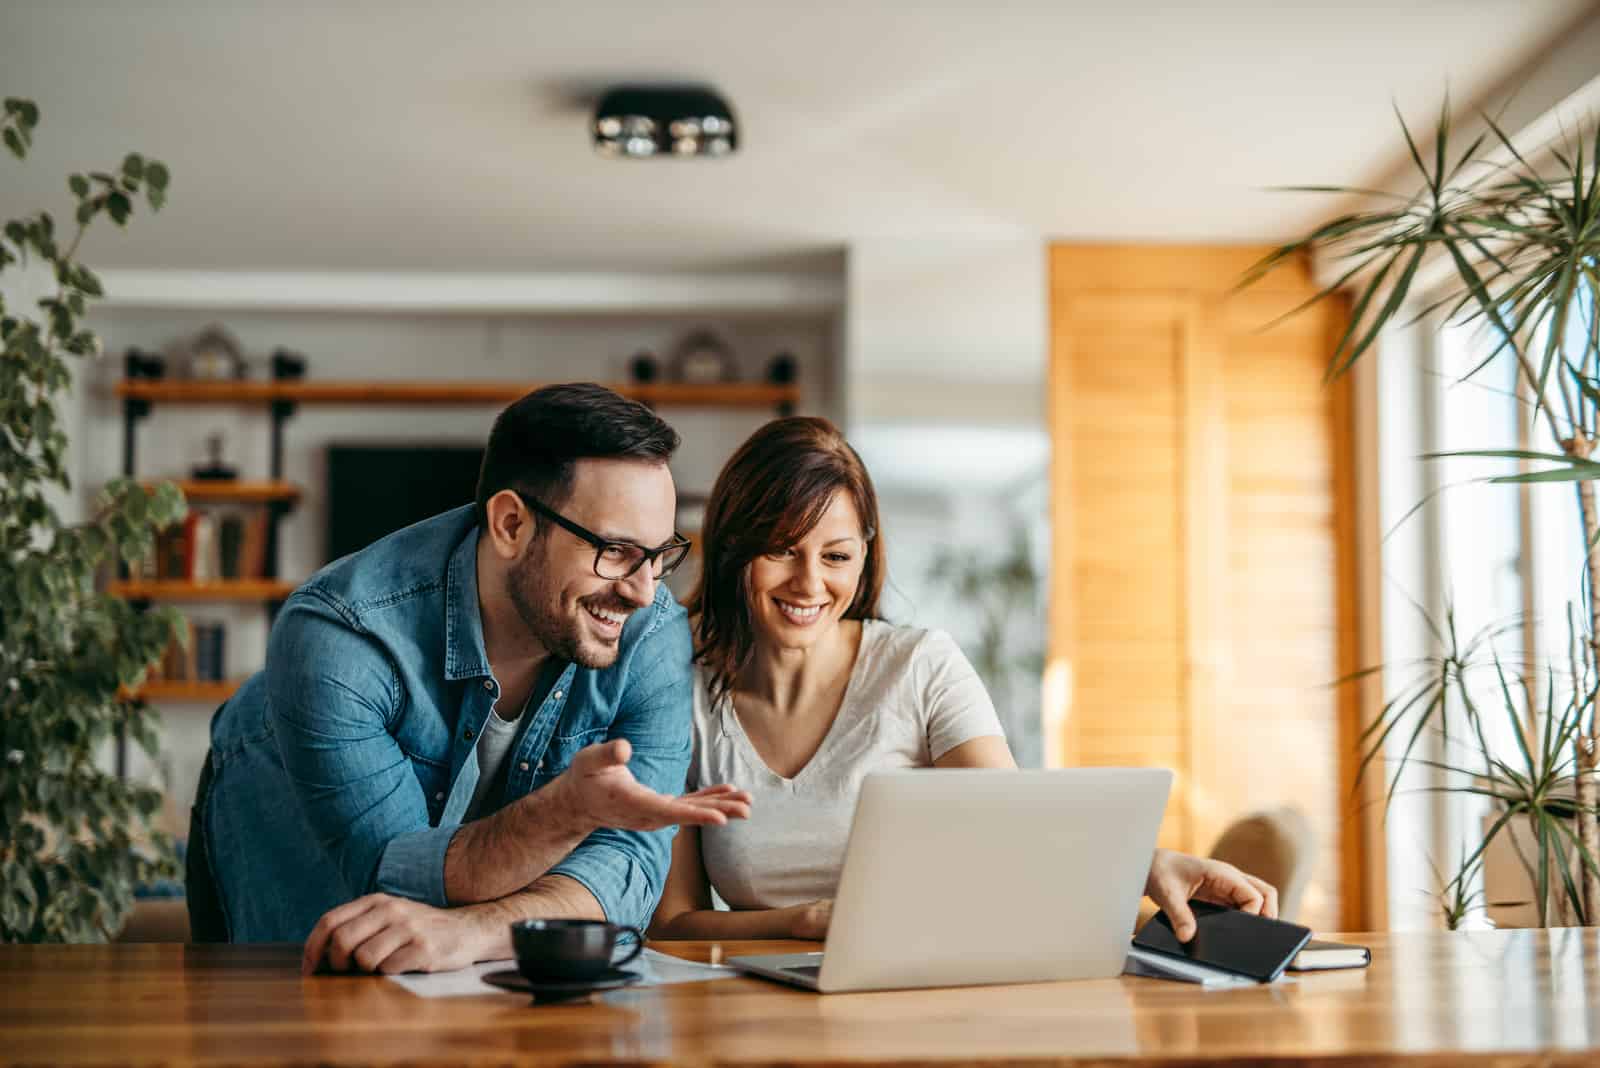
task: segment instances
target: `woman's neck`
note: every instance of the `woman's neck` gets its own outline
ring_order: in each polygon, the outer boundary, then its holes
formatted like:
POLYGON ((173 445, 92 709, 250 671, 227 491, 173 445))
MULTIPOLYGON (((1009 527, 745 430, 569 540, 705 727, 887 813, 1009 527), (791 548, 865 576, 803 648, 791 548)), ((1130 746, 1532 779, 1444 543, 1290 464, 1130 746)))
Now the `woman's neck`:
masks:
POLYGON ((801 649, 774 648, 758 642, 754 659, 735 687, 735 691, 764 703, 777 715, 786 717, 799 714, 814 705, 818 696, 840 691, 852 670, 860 647, 864 625, 858 620, 842 620, 811 646, 801 649))

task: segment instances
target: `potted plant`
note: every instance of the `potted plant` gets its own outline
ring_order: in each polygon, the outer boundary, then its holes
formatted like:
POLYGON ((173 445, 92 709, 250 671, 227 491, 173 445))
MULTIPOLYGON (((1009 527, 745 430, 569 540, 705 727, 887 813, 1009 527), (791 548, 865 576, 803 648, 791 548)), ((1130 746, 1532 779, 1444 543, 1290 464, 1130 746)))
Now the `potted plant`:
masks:
POLYGON ((1583 586, 1574 590, 1570 663, 1545 665, 1535 678, 1506 670, 1493 644, 1511 625, 1458 636, 1453 619, 1430 621, 1440 651, 1400 685, 1364 734, 1363 771, 1394 737, 1405 741, 1394 782, 1409 762, 1472 777, 1436 788, 1489 797, 1495 811, 1449 885, 1460 898, 1489 848, 1503 838, 1519 852, 1534 889, 1541 924, 1567 916, 1589 924, 1600 921, 1600 797, 1600 723, 1596 722, 1597 650, 1600 636, 1600 528, 1593 483, 1600 473, 1595 453, 1600 441, 1600 131, 1570 135, 1536 163, 1529 161, 1489 115, 1485 132, 1463 147, 1454 145, 1447 99, 1428 154, 1420 150, 1402 116, 1399 122, 1422 188, 1410 197, 1335 186, 1297 188, 1363 197, 1368 207, 1341 215, 1277 249, 1246 273, 1246 285, 1293 257, 1317 251, 1342 272, 1313 302, 1350 288, 1354 296, 1350 319, 1332 354, 1329 377, 1341 375, 1376 344, 1388 324, 1417 314, 1411 288, 1424 264, 1437 257, 1449 266, 1450 282, 1421 315, 1441 314, 1443 323, 1474 323, 1493 343, 1487 361, 1513 360, 1520 388, 1561 447, 1558 453, 1494 447, 1447 454, 1533 463, 1538 469, 1495 477, 1493 483, 1573 483, 1588 552, 1583 586), (1413 751, 1426 730, 1452 731, 1470 754, 1465 760, 1428 761, 1413 751), (1517 753, 1504 758, 1486 741, 1485 724, 1508 715, 1517 753), (1495 680, 1493 708, 1475 698, 1469 675, 1490 672, 1495 680), (1523 701, 1534 712, 1526 723, 1520 713, 1523 701))
MULTIPOLYGON (((73 384, 69 361, 99 355, 99 340, 82 322, 90 301, 102 295, 101 282, 76 256, 86 229, 102 216, 124 226, 141 195, 153 211, 163 204, 169 179, 165 165, 130 153, 116 171, 70 175, 67 183, 76 204, 73 223, 60 229, 47 211, 6 221, 0 243, 0 271, 49 284, 54 291, 27 308, 0 305, 0 675, 0 937, 6 942, 103 939, 119 928, 136 884, 176 872, 172 842, 154 828, 161 792, 108 773, 101 764, 108 743, 121 732, 155 755, 154 715, 129 693, 179 630, 174 610, 142 611, 96 589, 96 575, 107 561, 135 562, 151 547, 157 529, 183 516, 184 502, 175 485, 149 491, 127 479, 108 484, 88 522, 64 523, 52 500, 71 490, 65 459, 68 442, 57 401, 73 384)), ((35 103, 16 98, 4 100, 0 138, 17 159, 25 159, 40 118, 35 103)))

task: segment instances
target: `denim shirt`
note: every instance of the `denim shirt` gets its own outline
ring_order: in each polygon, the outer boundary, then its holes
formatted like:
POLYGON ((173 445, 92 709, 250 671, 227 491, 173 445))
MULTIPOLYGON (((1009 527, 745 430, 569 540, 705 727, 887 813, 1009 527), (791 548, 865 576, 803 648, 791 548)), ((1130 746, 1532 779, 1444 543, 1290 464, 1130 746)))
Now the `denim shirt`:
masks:
MULTIPOLYGON (((485 651, 477 588, 478 521, 470 505, 405 529, 324 568, 287 600, 270 633, 266 664, 215 714, 211 731, 212 786, 200 814, 230 938, 236 942, 303 941, 325 910, 379 890, 445 907, 445 852, 465 813, 479 778, 475 743, 500 692, 485 651)), ((651 606, 634 612, 623 629, 616 663, 600 671, 567 664, 540 705, 522 713, 531 718, 508 762, 504 791, 496 808, 541 788, 567 768, 579 748, 621 736, 632 744, 631 772, 642 784, 666 794, 682 793, 691 746, 691 643, 685 612, 661 585, 651 606)), ((614 923, 645 926, 658 902, 668 868, 673 827, 654 832, 597 829, 551 871, 585 885, 614 923)))

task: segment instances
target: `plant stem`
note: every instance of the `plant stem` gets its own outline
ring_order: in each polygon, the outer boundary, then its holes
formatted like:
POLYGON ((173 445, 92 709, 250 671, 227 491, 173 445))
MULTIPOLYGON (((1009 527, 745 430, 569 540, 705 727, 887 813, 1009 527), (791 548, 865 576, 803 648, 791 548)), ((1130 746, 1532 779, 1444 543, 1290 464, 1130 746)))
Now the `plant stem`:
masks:
MULTIPOLYGON (((1578 728, 1574 738, 1576 821, 1579 842, 1590 857, 1600 856, 1600 759, 1600 725, 1591 711, 1589 730, 1578 728)), ((1591 664, 1600 663, 1600 599, 1596 580, 1600 575, 1600 517, 1596 511, 1594 482, 1585 480, 1577 482, 1581 519, 1586 541, 1585 569, 1588 585, 1590 627, 1588 637, 1588 657, 1591 664)), ((1600 919, 1600 877, 1591 864, 1582 864, 1583 914, 1589 925, 1600 919)), ((1568 454, 1586 461, 1594 451, 1595 444, 1579 431, 1561 443, 1568 454)))

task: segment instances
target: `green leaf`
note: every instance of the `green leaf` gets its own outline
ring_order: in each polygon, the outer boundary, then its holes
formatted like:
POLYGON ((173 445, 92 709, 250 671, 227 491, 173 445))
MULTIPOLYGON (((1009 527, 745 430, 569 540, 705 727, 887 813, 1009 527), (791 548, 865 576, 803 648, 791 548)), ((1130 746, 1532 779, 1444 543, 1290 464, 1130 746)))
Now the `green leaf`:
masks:
POLYGON ((147 187, 146 191, 147 199, 152 211, 160 211, 166 202, 166 194, 162 189, 157 187, 152 184, 147 187))
POLYGON ((110 193, 107 197, 106 202, 107 210, 113 221, 119 226, 124 226, 131 213, 131 203, 126 194, 119 191, 110 193))
POLYGON ((75 285, 85 293, 93 297, 101 297, 105 294, 102 285, 97 275, 86 267, 78 266, 75 273, 75 285))
POLYGON ((158 190, 165 191, 169 185, 170 175, 168 169, 164 163, 152 159, 145 168, 145 177, 150 187, 158 190))
POLYGON ((127 178, 137 181, 143 177, 145 172, 145 163, 143 157, 137 153, 130 153, 125 158, 122 165, 123 175, 127 178))
POLYGON ((90 187, 86 178, 81 174, 74 173, 69 178, 68 182, 70 191, 77 197, 82 198, 88 195, 90 187))

